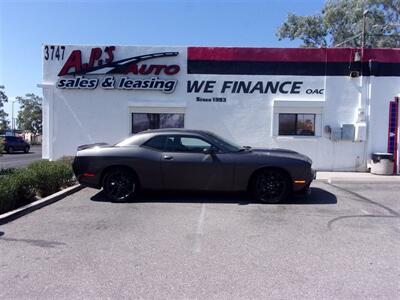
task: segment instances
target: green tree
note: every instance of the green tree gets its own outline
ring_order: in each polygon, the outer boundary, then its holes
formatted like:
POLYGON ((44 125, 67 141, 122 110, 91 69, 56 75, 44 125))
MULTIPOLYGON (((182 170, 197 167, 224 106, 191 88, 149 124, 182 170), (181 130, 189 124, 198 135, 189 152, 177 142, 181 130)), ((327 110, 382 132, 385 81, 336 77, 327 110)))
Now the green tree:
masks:
POLYGON ((42 133, 42 98, 32 93, 24 95, 26 97, 16 97, 20 104, 20 110, 17 117, 17 125, 19 129, 29 131, 36 135, 42 133))
POLYGON ((4 110, 4 103, 8 102, 8 98, 5 92, 5 87, 1 85, 0 86, 0 131, 4 131, 9 128, 8 127, 9 122, 7 119, 8 115, 4 110))
POLYGON ((360 47, 363 23, 363 13, 367 10, 369 11, 365 16, 366 31, 365 38, 365 47, 400 47, 400 0, 327 0, 320 13, 309 16, 300 16, 290 13, 287 19, 278 29, 277 36, 279 40, 286 39, 294 40, 299 38, 303 43, 302 47, 330 47, 338 45, 344 47, 360 47))

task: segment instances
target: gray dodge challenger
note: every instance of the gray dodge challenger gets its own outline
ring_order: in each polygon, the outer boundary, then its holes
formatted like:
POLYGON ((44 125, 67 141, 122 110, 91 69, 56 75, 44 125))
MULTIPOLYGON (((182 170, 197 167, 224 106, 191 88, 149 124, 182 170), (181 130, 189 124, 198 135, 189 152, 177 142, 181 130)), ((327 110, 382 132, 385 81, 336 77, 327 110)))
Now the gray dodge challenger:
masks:
POLYGON ((211 132, 197 130, 177 129, 158 129, 145 131, 134 135, 113 146, 102 143, 79 146, 73 164, 73 170, 78 180, 82 185, 99 189, 103 188, 108 198, 112 201, 125 201, 137 194, 140 189, 162 190, 160 189, 180 190, 213 191, 249 191, 255 199, 267 203, 280 203, 292 192, 306 191, 315 177, 311 159, 294 151, 281 149, 260 149, 237 145, 211 132))

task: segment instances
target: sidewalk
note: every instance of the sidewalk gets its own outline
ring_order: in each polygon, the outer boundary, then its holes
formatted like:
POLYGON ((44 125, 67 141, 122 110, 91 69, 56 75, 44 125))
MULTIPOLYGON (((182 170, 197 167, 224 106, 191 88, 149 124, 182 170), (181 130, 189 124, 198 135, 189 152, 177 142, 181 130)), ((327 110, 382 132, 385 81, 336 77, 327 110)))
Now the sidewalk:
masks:
POLYGON ((317 171, 317 176, 316 180, 325 181, 329 183, 342 182, 374 182, 395 183, 400 183, 400 175, 377 175, 369 173, 363 172, 331 172, 317 171))

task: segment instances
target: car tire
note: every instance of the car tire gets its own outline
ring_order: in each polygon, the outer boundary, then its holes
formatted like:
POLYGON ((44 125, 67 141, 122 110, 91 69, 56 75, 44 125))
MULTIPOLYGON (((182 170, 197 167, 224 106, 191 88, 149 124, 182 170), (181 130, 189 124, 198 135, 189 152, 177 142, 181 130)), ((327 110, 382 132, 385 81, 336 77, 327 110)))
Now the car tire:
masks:
POLYGON ((287 198, 291 191, 291 184, 289 176, 282 170, 276 169, 270 168, 272 169, 265 169, 258 172, 254 177, 251 183, 251 191, 255 199, 262 202, 270 204, 275 204, 279 203, 283 201, 287 198))
POLYGON ((7 153, 11 154, 14 153, 14 148, 11 146, 10 145, 7 149, 7 153))
POLYGON ((30 149, 29 145, 28 147, 27 145, 24 149, 24 153, 29 153, 30 149))
POLYGON ((138 188, 138 181, 135 175, 130 170, 123 168, 116 168, 107 172, 104 177, 103 184, 103 188, 108 199, 114 202, 125 202, 129 200, 133 197, 136 192, 138 188))

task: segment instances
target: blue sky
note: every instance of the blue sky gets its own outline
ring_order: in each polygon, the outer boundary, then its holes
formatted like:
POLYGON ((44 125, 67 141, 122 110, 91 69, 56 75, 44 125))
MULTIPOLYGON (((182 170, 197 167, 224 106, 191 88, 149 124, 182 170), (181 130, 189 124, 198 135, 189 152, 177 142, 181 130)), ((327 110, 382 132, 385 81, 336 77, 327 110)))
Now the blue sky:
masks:
MULTIPOLYGON (((41 48, 42 43, 59 44, 176 45, 238 46, 295 47, 299 45, 299 41, 279 41, 274 34, 289 12, 305 15, 317 13, 325 2, 321 0, 213 0, 170 0, 124 1, 100 0, 96 1, 86 0, 0 0, 0 85, 6 86, 6 92, 9 97, 21 96, 30 92, 41 95, 41 90, 36 85, 41 82, 42 70, 41 65, 42 61, 41 48)), ((11 115, 11 100, 4 109, 11 115)))

